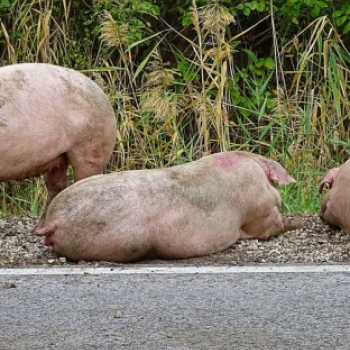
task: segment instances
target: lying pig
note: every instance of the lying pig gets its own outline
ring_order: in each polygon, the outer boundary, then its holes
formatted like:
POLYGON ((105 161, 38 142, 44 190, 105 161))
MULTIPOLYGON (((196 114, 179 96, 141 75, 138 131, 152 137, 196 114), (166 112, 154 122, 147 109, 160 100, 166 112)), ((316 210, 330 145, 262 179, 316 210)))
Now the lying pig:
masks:
POLYGON ((116 262, 130 262, 151 257, 170 259, 180 259, 204 255, 224 250, 240 239, 256 238, 265 239, 291 229, 300 227, 300 222, 295 224, 292 220, 281 216, 278 210, 281 204, 281 197, 274 184, 285 185, 296 182, 279 163, 261 156, 245 152, 225 152, 208 156, 193 162, 164 169, 127 171, 104 175, 95 176, 78 182, 60 193, 50 204, 45 223, 36 233, 45 237, 45 245, 51 245, 56 253, 74 261, 102 260, 116 262))
POLYGON ((340 228, 346 233, 350 234, 350 215, 349 217, 350 209, 350 161, 348 161, 340 167, 329 170, 322 180, 319 191, 321 193, 326 184, 330 186, 330 191, 325 196, 322 202, 320 216, 326 223, 340 228))
POLYGON ((98 85, 84 75, 73 70, 47 64, 30 63, 10 65, 0 68, 0 145, 1 149, 0 164, 0 181, 17 180, 44 175, 48 193, 47 205, 60 191, 67 187, 68 182, 66 170, 69 164, 73 167, 75 181, 100 173, 108 162, 115 144, 116 128, 116 122, 113 110, 107 97, 98 85))

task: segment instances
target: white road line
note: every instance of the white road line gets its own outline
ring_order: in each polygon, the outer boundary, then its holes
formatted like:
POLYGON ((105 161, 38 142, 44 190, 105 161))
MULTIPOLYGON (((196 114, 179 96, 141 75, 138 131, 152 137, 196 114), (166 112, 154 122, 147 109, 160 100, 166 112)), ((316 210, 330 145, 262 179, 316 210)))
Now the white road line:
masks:
POLYGON ((99 267, 95 268, 77 267, 51 267, 29 268, 0 268, 0 275, 76 275, 89 274, 93 275, 112 274, 210 274, 227 273, 231 274, 238 273, 322 273, 345 272, 350 272, 350 265, 274 265, 252 266, 208 266, 196 267, 162 266, 140 265, 131 267, 126 266, 118 267, 99 267))

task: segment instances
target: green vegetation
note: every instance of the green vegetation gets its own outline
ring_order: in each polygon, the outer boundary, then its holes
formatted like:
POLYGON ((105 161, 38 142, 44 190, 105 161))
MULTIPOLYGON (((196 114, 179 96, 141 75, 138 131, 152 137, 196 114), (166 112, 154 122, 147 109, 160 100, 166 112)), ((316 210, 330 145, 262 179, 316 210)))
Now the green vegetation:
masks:
MULTIPOLYGON (((230 150, 247 150, 270 157, 282 163, 299 184, 281 190, 286 211, 318 212, 321 198, 317 195, 318 184, 325 171, 344 162, 349 156, 349 80, 350 6, 347 1, 313 0, 254 0, 250 1, 208 0, 177 1, 141 0, 50 0, 0 0, 0 65, 21 62, 49 62, 74 68, 102 81, 115 109, 118 120, 118 133, 115 152, 108 171, 169 166, 197 159, 206 154, 230 150)), ((41 180, 1 183, 1 214, 30 214, 36 215, 43 204, 45 191, 41 180)))

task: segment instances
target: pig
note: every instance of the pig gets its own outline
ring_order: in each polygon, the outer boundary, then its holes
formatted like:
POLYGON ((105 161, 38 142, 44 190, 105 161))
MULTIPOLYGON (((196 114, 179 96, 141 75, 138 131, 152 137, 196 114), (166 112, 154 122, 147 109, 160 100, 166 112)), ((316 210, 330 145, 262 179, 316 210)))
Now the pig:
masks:
MULTIPOLYGON (((68 186, 67 168, 70 164, 74 171, 74 180, 76 181, 101 173, 109 160, 115 144, 116 132, 116 119, 109 100, 100 87, 85 75, 73 70, 49 64, 37 63, 24 63, 0 67, 0 145, 1 149, 0 166, 0 181, 19 180, 43 175, 48 193, 47 206, 57 194, 68 186)), ((39 222, 38 227, 45 217, 45 211, 39 222)))
POLYGON ((318 193, 322 193, 324 186, 329 184, 330 190, 325 196, 322 201, 320 215, 321 219, 328 224, 342 229, 345 233, 350 234, 350 215, 349 217, 350 209, 350 159, 340 167, 334 168, 328 171, 322 180, 318 193))
POLYGON ((45 237, 44 244, 51 245, 54 251, 72 261, 107 261, 125 263, 150 258, 173 259, 182 259, 210 254, 227 249, 240 239, 256 238, 264 240, 288 230, 300 227, 302 223, 280 215, 281 197, 274 184, 285 185, 296 182, 279 163, 259 155, 240 151, 213 154, 192 162, 163 169, 122 171, 103 175, 97 175, 80 181, 61 192, 50 204, 44 225, 37 231, 37 235, 45 237))

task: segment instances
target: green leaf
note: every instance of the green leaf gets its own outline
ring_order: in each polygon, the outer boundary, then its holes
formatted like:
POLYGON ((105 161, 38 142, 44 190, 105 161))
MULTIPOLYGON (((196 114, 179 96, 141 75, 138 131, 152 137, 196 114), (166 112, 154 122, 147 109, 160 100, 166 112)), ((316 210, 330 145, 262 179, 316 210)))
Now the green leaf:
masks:
POLYGON ((237 16, 238 12, 237 12, 236 8, 232 7, 229 8, 231 14, 235 16, 237 16))
POLYGON ((270 110, 271 109, 275 108, 276 104, 276 101, 271 99, 268 99, 267 102, 267 106, 270 110))
POLYGON ((143 43, 147 42, 147 41, 156 37, 162 33, 160 32, 155 34, 154 34, 146 38, 144 38, 136 42, 134 42, 127 48, 126 52, 130 51, 133 48, 143 43))
POLYGON ((238 47, 241 42, 242 41, 234 41, 230 43, 231 50, 237 49, 235 48, 238 47))
POLYGON ((250 50, 246 49, 242 49, 242 51, 246 53, 251 59, 256 65, 258 63, 258 59, 256 55, 250 50))
POLYGON ((83 25, 87 26, 91 24, 92 23, 92 19, 89 19, 85 21, 84 20, 83 25))
POLYGON ((148 14, 150 10, 150 4, 147 2, 140 2, 138 5, 138 6, 137 10, 141 13, 143 13, 148 14))
POLYGON ((246 3, 246 6, 250 8, 251 10, 255 10, 256 9, 258 4, 257 1, 253 0, 253 1, 246 3))
POLYGON ((346 21, 348 18, 347 16, 340 16, 342 17, 338 17, 336 20, 336 24, 339 26, 343 25, 346 21))
POLYGON ((10 4, 9 0, 0 0, 0 8, 2 8, 9 7, 10 5, 10 4))
POLYGON ((275 68, 275 61, 271 58, 266 58, 264 64, 267 69, 272 70, 275 68))
POLYGON ((312 9, 311 12, 311 17, 314 18, 318 17, 320 12, 320 7, 316 7, 312 9))
POLYGON ((260 1, 257 7, 257 10, 260 12, 264 11, 264 10, 266 6, 265 2, 264 1, 260 1))
POLYGON ((323 1, 318 1, 317 4, 318 7, 323 8, 327 8, 329 7, 329 3, 327 3, 323 1))
POLYGON ((347 34, 350 30, 350 22, 348 22, 345 26, 343 30, 343 34, 347 34))
MULTIPOLYGON (((240 112, 243 116, 248 117, 252 114, 250 110, 244 109, 243 108, 239 110, 240 112)), ((248 129, 246 128, 245 127, 241 122, 240 125, 240 126, 244 132, 245 132, 246 136, 250 135, 248 129)))
POLYGON ((348 3, 349 4, 344 4, 342 7, 343 13, 347 15, 350 15, 350 4, 348 3))
POLYGON ((184 60, 177 62, 177 68, 182 74, 186 71, 188 70, 189 66, 189 65, 188 61, 184 60))
POLYGON ((187 26, 193 24, 193 21, 190 11, 186 11, 188 10, 184 11, 184 13, 182 17, 182 24, 183 26, 187 26))
POLYGON ((250 8, 246 7, 245 7, 242 12, 244 12, 242 13, 246 16, 249 16, 251 12, 250 8))
POLYGON ((343 15, 343 11, 341 10, 337 10, 332 13, 333 18, 335 18, 343 15))
POLYGON ((158 6, 154 5, 152 5, 150 9, 151 11, 150 10, 151 14, 152 14, 156 16, 159 16, 160 14, 160 10, 158 6))

